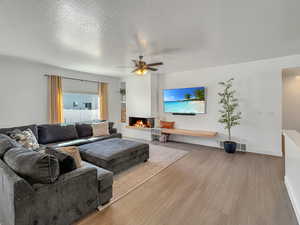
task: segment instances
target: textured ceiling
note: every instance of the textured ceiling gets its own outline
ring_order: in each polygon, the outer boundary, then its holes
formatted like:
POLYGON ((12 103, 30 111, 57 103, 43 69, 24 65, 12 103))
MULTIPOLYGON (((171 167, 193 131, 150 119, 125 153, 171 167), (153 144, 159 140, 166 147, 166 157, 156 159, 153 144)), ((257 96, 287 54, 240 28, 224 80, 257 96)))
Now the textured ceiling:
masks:
POLYGON ((300 5, 300 0, 169 0, 41 0, 0 0, 0 54, 15 56, 70 69, 101 74, 118 76, 127 75, 131 69, 122 67, 131 65, 131 59, 136 58, 140 53, 146 55, 146 61, 162 60, 166 64, 161 68, 161 72, 175 72, 196 69, 202 67, 228 64, 300 53, 300 31, 299 27, 300 15, 299 11, 300 5))

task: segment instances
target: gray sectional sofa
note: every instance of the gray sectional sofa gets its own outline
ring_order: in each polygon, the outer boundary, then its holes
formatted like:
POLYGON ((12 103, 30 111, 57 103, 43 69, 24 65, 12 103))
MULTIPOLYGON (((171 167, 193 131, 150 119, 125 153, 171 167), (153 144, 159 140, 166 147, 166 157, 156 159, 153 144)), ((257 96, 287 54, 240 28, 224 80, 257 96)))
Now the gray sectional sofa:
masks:
POLYGON ((110 122, 109 130, 110 134, 106 136, 96 137, 92 137, 92 127, 88 124, 85 123, 81 124, 32 125, 26 126, 0 129, 0 134, 6 134, 15 129, 24 130, 28 128, 31 129, 45 153, 58 160, 61 174, 53 183, 49 184, 33 183, 21 174, 17 172, 9 165, 8 165, 0 154, 0 225, 68 225, 86 215, 94 210, 99 206, 109 202, 112 196, 113 175, 126 169, 138 163, 147 161, 149 157, 149 145, 145 144, 121 139, 122 135, 115 130, 110 122), (64 146, 78 146, 83 162, 81 168, 75 169, 66 168, 74 165, 73 159, 57 149, 64 146))

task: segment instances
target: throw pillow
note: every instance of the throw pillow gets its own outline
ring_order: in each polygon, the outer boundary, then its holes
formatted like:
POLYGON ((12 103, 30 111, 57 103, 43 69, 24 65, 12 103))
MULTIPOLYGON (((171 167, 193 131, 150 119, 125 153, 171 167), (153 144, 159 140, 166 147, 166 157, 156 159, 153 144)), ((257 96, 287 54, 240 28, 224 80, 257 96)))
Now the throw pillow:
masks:
POLYGON ((76 146, 70 146, 68 147, 63 147, 59 148, 59 150, 69 155, 74 158, 76 166, 76 168, 81 168, 82 166, 82 161, 79 150, 76 146))
POLYGON ((79 138, 91 137, 93 133, 93 132, 91 124, 83 123, 77 123, 76 126, 76 128, 78 135, 79 138))
POLYGON ((9 137, 10 137, 16 141, 24 147, 30 150, 37 150, 39 149, 39 145, 37 140, 33 132, 29 128, 23 131, 16 129, 8 133, 9 137))
POLYGON ((160 121, 160 128, 174 129, 175 122, 160 121))
POLYGON ((109 135, 109 129, 108 129, 109 127, 107 122, 101 122, 103 123, 92 124, 93 134, 94 137, 99 136, 104 136, 109 135))
POLYGON ((10 149, 14 147, 16 147, 20 145, 15 141, 6 135, 2 134, 0 134, 0 158, 3 158, 4 154, 10 149))
POLYGON ((59 150, 59 149, 52 148, 50 147, 46 147, 45 149, 45 153, 48 154, 55 156, 58 160, 60 169, 60 174, 64 174, 72 171, 76 169, 77 168, 75 160, 72 156, 64 152, 59 150))
POLYGON ((58 161, 54 156, 30 150, 23 147, 16 147, 12 148, 5 153, 3 158, 6 164, 13 170, 22 177, 27 180, 32 184, 38 183, 45 184, 49 184, 54 183, 59 176, 59 165, 58 161))

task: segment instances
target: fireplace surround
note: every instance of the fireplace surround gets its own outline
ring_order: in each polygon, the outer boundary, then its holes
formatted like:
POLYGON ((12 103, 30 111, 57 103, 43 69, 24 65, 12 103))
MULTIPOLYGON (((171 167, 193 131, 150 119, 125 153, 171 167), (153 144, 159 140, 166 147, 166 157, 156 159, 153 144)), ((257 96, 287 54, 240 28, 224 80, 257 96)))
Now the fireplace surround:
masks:
POLYGON ((129 125, 130 127, 141 128, 154 128, 155 119, 152 117, 129 117, 129 125))

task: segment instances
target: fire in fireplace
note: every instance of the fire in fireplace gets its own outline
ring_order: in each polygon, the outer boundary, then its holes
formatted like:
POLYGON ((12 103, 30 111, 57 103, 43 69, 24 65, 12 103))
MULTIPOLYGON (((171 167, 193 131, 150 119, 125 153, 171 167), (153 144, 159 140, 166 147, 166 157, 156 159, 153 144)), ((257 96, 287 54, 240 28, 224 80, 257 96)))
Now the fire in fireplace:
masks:
POLYGON ((133 126, 139 128, 153 128, 154 126, 154 118, 135 117, 129 117, 129 126, 133 126))
POLYGON ((139 121, 135 121, 137 122, 133 125, 136 127, 142 127, 140 128, 148 127, 148 124, 143 124, 145 123, 141 120, 137 120, 139 121))

